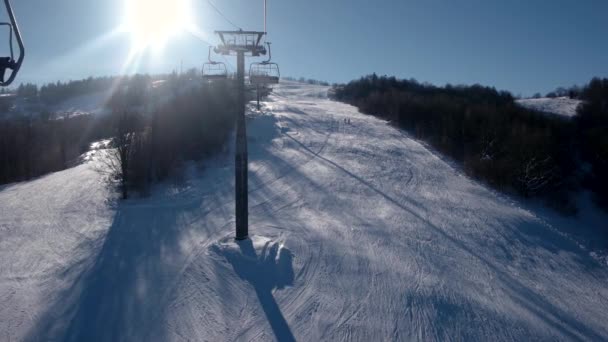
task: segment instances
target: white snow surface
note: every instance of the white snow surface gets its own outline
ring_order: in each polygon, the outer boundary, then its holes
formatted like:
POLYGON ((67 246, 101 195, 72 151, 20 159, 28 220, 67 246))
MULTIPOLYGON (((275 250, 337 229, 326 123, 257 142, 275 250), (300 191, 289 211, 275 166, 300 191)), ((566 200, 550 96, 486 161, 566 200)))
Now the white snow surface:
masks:
POLYGON ((541 214, 470 179, 408 135, 377 118, 358 114, 355 107, 327 100, 325 87, 286 82, 277 88, 261 112, 250 112, 248 121, 250 162, 249 205, 251 239, 237 243, 232 239, 234 227, 233 156, 231 150, 202 166, 191 166, 180 182, 159 186, 150 197, 117 202, 103 183, 98 156, 79 166, 32 181, 0 187, 0 341, 339 341, 438 340, 443 341, 608 340, 608 266, 564 231, 588 221, 541 214))
POLYGON ((533 99, 535 98, 517 100, 516 102, 522 106, 535 110, 546 113, 554 114, 571 118, 575 116, 577 108, 581 101, 576 99, 572 99, 568 97, 558 97, 556 98, 543 98, 533 99))

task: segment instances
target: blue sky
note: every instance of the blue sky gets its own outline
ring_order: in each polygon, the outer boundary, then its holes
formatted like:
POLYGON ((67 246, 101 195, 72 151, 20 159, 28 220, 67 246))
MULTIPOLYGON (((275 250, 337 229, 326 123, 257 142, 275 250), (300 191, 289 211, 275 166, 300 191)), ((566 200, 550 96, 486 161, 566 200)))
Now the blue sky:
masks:
MULTIPOLYGON (((381 0, 377 1, 345 0, 269 0, 268 39, 273 42, 273 57, 281 66, 283 75, 302 76, 337 82, 344 82, 372 72, 416 79, 438 85, 479 83, 525 95, 552 90, 556 87, 583 84, 594 76, 608 77, 608 0, 561 1, 521 0, 502 1, 480 0, 381 0)), ((115 33, 123 20, 124 0, 14 0, 14 6, 27 46, 27 58, 18 82, 46 82, 120 73, 130 52, 131 40, 127 33, 115 33)), ((207 43, 187 32, 172 38, 162 51, 143 52, 137 72, 166 72, 181 68, 200 67, 206 57, 207 43)), ((263 26, 262 0, 212 0, 225 15, 242 28, 261 30, 263 26)), ((213 30, 234 28, 209 6, 207 0, 191 0, 193 20, 201 31, 207 32, 207 42, 216 43, 213 30)), ((0 50, 6 53, 6 46, 1 46, 0 50)))

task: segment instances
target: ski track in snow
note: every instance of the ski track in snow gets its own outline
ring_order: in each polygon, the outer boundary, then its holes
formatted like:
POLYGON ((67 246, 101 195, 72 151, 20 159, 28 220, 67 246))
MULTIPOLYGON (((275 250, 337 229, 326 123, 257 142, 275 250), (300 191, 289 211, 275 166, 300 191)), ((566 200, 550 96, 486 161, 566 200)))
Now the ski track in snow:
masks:
POLYGON ((96 169, 97 160, 32 181, 0 187, 0 340, 52 341, 263 341, 277 339, 282 341, 483 340, 608 340, 608 307, 607 268, 561 231, 580 221, 542 215, 471 180, 416 141, 381 120, 357 113, 356 108, 326 99, 327 88, 288 82, 278 86, 261 113, 251 112, 248 117, 250 174, 249 208, 251 241, 234 243, 233 151, 206 163, 203 170, 191 166, 181 183, 159 186, 151 197, 114 204, 96 169))

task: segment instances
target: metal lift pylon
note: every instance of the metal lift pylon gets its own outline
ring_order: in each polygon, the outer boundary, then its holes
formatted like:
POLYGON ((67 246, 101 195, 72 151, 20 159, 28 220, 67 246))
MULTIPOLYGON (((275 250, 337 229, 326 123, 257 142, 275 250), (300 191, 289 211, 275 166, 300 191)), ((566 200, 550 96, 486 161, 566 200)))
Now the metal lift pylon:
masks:
POLYGON ((246 55, 256 57, 266 54, 266 49, 261 42, 265 32, 237 30, 239 31, 215 31, 220 38, 221 44, 217 46, 214 52, 225 55, 236 55, 237 59, 237 89, 238 111, 236 121, 236 142, 235 165, 235 196, 236 240, 243 240, 247 239, 249 235, 248 228, 248 162, 247 135, 245 115, 245 108, 246 104, 245 95, 245 59, 246 55))

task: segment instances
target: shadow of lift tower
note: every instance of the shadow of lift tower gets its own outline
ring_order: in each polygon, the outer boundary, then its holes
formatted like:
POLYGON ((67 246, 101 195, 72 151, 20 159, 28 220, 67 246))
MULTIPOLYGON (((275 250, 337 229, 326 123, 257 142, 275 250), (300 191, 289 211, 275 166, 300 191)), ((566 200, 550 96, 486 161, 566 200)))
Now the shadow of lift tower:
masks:
POLYGON ((222 43, 215 48, 216 53, 224 55, 236 55, 237 59, 237 89, 238 111, 236 121, 236 142, 235 165, 235 198, 236 240, 244 240, 248 238, 248 167, 247 136, 245 114, 245 56, 258 57, 261 55, 266 55, 266 49, 261 42, 266 32, 237 30, 239 31, 215 31, 222 43))

